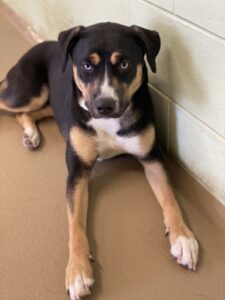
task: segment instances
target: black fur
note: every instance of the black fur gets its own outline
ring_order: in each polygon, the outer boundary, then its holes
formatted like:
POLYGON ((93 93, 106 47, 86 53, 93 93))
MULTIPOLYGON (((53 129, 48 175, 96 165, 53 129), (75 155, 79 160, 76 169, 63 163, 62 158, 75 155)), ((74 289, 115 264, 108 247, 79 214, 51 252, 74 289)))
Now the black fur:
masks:
POLYGON ((155 125, 155 121, 154 112, 152 101, 147 82, 147 71, 145 67, 144 69, 144 77, 143 82, 141 86, 135 94, 133 95, 132 100, 132 110, 125 113, 121 119, 121 127, 119 131, 118 130, 118 135, 123 136, 128 136, 140 133, 142 131, 148 126, 151 125, 149 124, 155 125), (134 114, 138 116, 138 117, 134 119, 133 116, 134 114))
POLYGON ((69 206, 72 212, 73 212, 74 208, 74 204, 72 200, 72 194, 76 185, 78 181, 81 177, 88 176, 92 168, 92 165, 88 165, 83 162, 76 153, 72 147, 69 141, 68 140, 66 147, 66 160, 68 172, 67 183, 67 197, 69 206))
MULTIPOLYGON (((105 59, 101 63, 105 63, 113 51, 119 51, 126 57, 132 61, 129 72, 125 73, 118 71, 117 66, 108 65, 107 67, 111 68, 110 74, 126 84, 131 83, 134 77, 137 64, 142 64, 143 72, 142 84, 132 97, 131 102, 131 109, 121 114, 120 128, 117 134, 121 136, 128 136, 141 133, 148 125, 155 123, 152 102, 147 83, 147 71, 144 60, 144 54, 147 53, 147 59, 154 73, 156 70, 155 59, 160 47, 160 41, 158 33, 135 26, 129 27, 113 23, 103 23, 87 27, 76 27, 61 33, 59 36, 59 42, 44 42, 37 45, 27 52, 9 72, 6 77, 8 87, 1 92, 0 96, 10 107, 14 108, 27 105, 32 97, 39 95, 43 84, 47 84, 50 91, 50 96, 49 101, 53 109, 56 121, 67 143, 66 159, 68 168, 68 175, 67 188, 68 196, 75 185, 77 179, 84 175, 86 171, 90 169, 71 149, 69 138, 69 131, 74 126, 79 126, 85 130, 90 134, 95 134, 94 130, 86 124, 92 116, 92 112, 84 110, 77 102, 81 94, 74 82, 72 67, 74 63, 78 68, 78 72, 81 79, 86 83, 91 82, 93 78, 99 77, 100 79, 104 75, 100 64, 91 75, 83 72, 82 67, 82 61, 92 52, 96 52, 105 59)), ((144 159, 160 158, 157 142, 155 142, 155 146, 144 159)), ((124 102, 121 106, 121 112, 126 110, 124 102)), ((93 99, 97 96, 93 94, 93 99)))

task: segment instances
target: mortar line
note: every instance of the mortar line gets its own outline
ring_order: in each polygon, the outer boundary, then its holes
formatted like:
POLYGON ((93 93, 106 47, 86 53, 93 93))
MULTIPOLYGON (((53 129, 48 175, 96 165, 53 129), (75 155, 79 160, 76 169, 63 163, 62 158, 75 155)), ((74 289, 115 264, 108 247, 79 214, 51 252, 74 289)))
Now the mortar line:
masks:
POLYGON ((184 25, 185 26, 195 30, 212 39, 217 40, 215 41, 222 43, 224 46, 225 44, 225 39, 217 34, 210 31, 198 25, 179 16, 174 14, 167 10, 161 7, 146 0, 137 0, 150 6, 154 9, 162 13, 168 17, 184 25))

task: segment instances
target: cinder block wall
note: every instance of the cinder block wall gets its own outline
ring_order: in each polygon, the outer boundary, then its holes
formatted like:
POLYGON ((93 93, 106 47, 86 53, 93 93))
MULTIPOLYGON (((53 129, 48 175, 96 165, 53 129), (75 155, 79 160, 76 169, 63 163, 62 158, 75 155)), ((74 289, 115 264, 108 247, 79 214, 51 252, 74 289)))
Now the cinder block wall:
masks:
POLYGON ((103 21, 113 21, 129 25, 134 24, 159 31, 162 41, 162 47, 157 60, 158 71, 156 75, 150 74, 149 80, 154 100, 159 126, 162 143, 169 153, 174 156, 220 201, 225 205, 225 16, 225 0, 154 0, 150 1, 132 0, 27 0, 20 1, 14 0, 3 0, 7 4, 32 25, 35 30, 47 39, 56 39, 59 32, 71 26, 80 24, 85 25, 103 21))

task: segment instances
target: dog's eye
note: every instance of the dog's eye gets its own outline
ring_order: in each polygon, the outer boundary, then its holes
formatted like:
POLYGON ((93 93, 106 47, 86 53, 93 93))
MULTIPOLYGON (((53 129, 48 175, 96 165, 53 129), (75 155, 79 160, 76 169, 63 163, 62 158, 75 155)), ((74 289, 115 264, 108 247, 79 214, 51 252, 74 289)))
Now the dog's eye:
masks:
POLYGON ((83 63, 82 66, 83 70, 89 72, 93 71, 93 66, 89 63, 83 63))
POLYGON ((120 64, 121 71, 122 70, 127 70, 128 69, 130 65, 129 61, 125 60, 123 60, 120 64))

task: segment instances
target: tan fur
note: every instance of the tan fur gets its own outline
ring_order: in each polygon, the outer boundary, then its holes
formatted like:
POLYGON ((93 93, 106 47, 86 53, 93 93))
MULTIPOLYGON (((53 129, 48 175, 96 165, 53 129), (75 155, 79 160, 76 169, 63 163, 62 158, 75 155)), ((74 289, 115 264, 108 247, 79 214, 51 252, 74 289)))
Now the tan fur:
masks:
POLYGON ((165 172, 162 166, 159 162, 145 162, 147 163, 142 162, 145 172, 148 181, 151 186, 162 209, 164 217, 164 222, 167 230, 170 234, 170 242, 173 244, 178 236, 184 236, 188 238, 193 237, 192 233, 187 227, 183 220, 181 212, 178 205, 171 187, 169 183, 165 172))
POLYGON ((113 52, 111 55, 110 60, 112 64, 117 64, 118 63, 120 56, 121 58, 121 53, 117 52, 113 52))
POLYGON ((126 99, 130 101, 133 95, 137 90, 140 86, 142 82, 142 66, 140 63, 137 67, 136 74, 133 80, 130 84, 127 84, 119 81, 115 78, 116 77, 112 78, 112 85, 116 90, 121 91, 125 98, 126 99))
POLYGON ((34 121, 34 120, 25 113, 20 113, 22 114, 18 114, 17 113, 16 118, 18 122, 24 129, 28 127, 33 127, 33 128, 35 127, 36 129, 36 125, 34 121))
POLYGON ((38 121, 44 118, 50 117, 54 117, 54 114, 52 109, 50 105, 49 105, 44 108, 37 111, 28 113, 28 116, 32 117, 34 121, 38 121))
POLYGON ((8 87, 8 84, 6 80, 5 80, 1 82, 0 87, 0 91, 2 91, 8 87))
POLYGON ((138 137, 140 141, 140 153, 143 157, 147 155, 152 147, 154 143, 155 139, 155 128, 154 126, 150 126, 138 135, 138 137))
MULTIPOLYGON (((137 69, 135 77, 131 83, 129 84, 125 84, 120 82, 115 78, 112 79, 112 86, 117 90, 122 90, 124 95, 126 99, 130 100, 132 96, 137 90, 140 86, 142 82, 142 66, 140 63, 138 66, 137 64, 137 69)), ((74 79, 77 86, 80 91, 81 91, 83 96, 86 101, 90 101, 91 97, 91 96, 94 92, 94 91, 98 89, 100 83, 97 79, 91 83, 86 85, 82 81, 79 77, 76 65, 73 66, 74 79)), ((119 56, 119 52, 114 52, 118 54, 119 56)), ((114 59, 116 56, 116 54, 114 54, 114 59)))
POLYGON ((135 78, 133 80, 130 84, 124 84, 125 94, 127 98, 127 99, 131 99, 132 95, 136 92, 141 85, 142 81, 142 66, 140 63, 137 67, 135 78))
POLYGON ((85 98, 86 85, 81 81, 81 80, 78 75, 77 68, 74 64, 73 66, 73 70, 74 78, 76 84, 78 88, 82 93, 85 98))
POLYGON ((97 145, 95 136, 92 136, 82 129, 78 127, 73 127, 70 131, 70 140, 73 147, 76 152, 81 159, 87 164, 92 164, 95 160, 96 159, 98 154, 97 151, 97 145))
POLYGON ((98 65, 100 63, 101 59, 101 58, 97 53, 93 53, 89 55, 90 62, 94 65, 98 65))
POLYGON ((51 117, 55 116, 54 115, 51 107, 50 106, 46 106, 46 107, 38 111, 34 112, 17 114, 16 117, 16 118, 18 122, 24 129, 28 127, 36 127, 35 121, 36 122, 44 118, 51 117))
POLYGON ((88 84, 87 85, 83 83, 79 76, 77 71, 77 67, 74 65, 73 64, 73 68, 74 78, 75 82, 78 88, 81 92, 83 97, 85 100, 86 101, 90 101, 91 97, 91 96, 98 87, 99 85, 99 81, 97 80, 92 81, 92 83, 88 84))
POLYGON ((72 213, 70 209, 68 209, 68 213, 69 223, 72 224, 80 226, 82 228, 86 229, 86 221, 88 205, 88 177, 81 177, 75 185, 75 187, 72 193, 72 208, 73 206, 72 213))
POLYGON ((73 282, 76 277, 82 272, 81 276, 82 275, 87 278, 93 278, 91 265, 89 259, 89 249, 88 240, 86 234, 86 224, 88 204, 88 178, 84 177, 79 179, 75 186, 72 196, 72 202, 73 210, 68 208, 69 234, 69 260, 68 265, 66 271, 66 288, 68 288, 73 282))
POLYGON ((7 105, 6 101, 0 100, 0 109, 15 113, 28 112, 39 110, 41 108, 45 105, 49 98, 49 89, 47 85, 43 85, 40 95, 36 97, 33 97, 30 101, 26 106, 16 107, 18 108, 13 108, 7 105))

